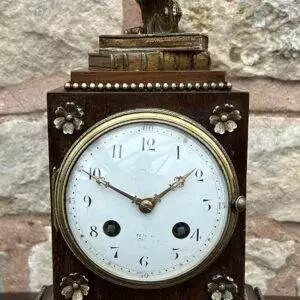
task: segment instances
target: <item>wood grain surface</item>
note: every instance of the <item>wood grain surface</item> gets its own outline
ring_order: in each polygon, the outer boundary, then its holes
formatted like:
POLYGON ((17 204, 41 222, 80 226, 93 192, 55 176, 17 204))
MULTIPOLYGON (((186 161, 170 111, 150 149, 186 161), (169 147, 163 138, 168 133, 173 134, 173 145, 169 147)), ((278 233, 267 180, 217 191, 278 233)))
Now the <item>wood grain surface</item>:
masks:
MULTIPOLYGON (((9 294, 0 294, 0 299, 3 300, 37 300, 38 293, 11 293, 9 294)), ((279 296, 265 296, 265 299, 263 300, 300 300, 300 297, 279 296)), ((47 299, 43 299, 41 300, 45 300, 47 299)))
MULTIPOLYGON (((176 92, 97 92, 72 91, 66 93, 63 88, 48 93, 49 146, 50 154, 50 171, 54 167, 59 167, 65 155, 70 147, 83 132, 77 132, 73 135, 65 136, 54 127, 53 122, 56 117, 54 113, 57 107, 72 101, 82 108, 85 113, 85 130, 101 120, 116 113, 137 108, 157 108, 170 110, 185 115, 198 122, 213 134, 224 147, 231 159, 237 172, 241 194, 245 195, 246 189, 247 142, 248 134, 249 93, 235 91, 231 92, 226 91, 176 92), (238 129, 232 134, 227 134, 223 136, 214 134, 213 127, 209 122, 209 118, 215 106, 226 103, 232 104, 240 111, 243 118, 238 125, 238 129)), ((54 289, 55 300, 64 300, 60 293, 61 289, 59 285, 62 277, 74 272, 87 275, 91 286, 90 295, 85 299, 118 300, 128 299, 137 300, 209 300, 205 287, 214 275, 224 273, 234 278, 239 287, 239 293, 236 298, 241 300, 244 296, 245 232, 245 214, 241 213, 231 241, 220 257, 203 273, 183 283, 170 288, 155 290, 143 290, 131 289, 113 284, 92 273, 75 257, 66 244, 60 232, 53 226, 54 289)), ((128 80, 125 76, 124 81, 128 80)))
POLYGON ((96 69, 84 70, 71 71, 71 81, 81 83, 83 82, 88 83, 95 82, 93 83, 101 82, 106 83, 110 82, 111 83, 115 82, 122 83, 132 83, 130 82, 138 83, 143 82, 145 83, 150 82, 154 83, 156 82, 179 83, 183 82, 184 83, 191 82, 189 83, 206 82, 225 82, 225 72, 221 71, 184 71, 180 72, 170 71, 159 72, 161 71, 153 72, 142 72, 144 71, 137 72, 119 71, 109 72, 100 71, 96 69))

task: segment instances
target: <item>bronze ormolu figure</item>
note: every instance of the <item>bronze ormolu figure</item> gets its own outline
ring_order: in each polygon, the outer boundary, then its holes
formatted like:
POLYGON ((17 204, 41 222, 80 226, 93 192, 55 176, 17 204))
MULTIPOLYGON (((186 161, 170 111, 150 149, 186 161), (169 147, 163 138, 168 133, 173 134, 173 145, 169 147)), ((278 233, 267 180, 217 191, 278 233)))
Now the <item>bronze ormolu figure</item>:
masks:
POLYGON ((173 0, 135 0, 139 5, 141 9, 142 15, 143 25, 142 27, 126 30, 126 33, 142 33, 146 34, 161 33, 175 33, 179 31, 178 24, 182 16, 182 11, 177 1, 173 0))

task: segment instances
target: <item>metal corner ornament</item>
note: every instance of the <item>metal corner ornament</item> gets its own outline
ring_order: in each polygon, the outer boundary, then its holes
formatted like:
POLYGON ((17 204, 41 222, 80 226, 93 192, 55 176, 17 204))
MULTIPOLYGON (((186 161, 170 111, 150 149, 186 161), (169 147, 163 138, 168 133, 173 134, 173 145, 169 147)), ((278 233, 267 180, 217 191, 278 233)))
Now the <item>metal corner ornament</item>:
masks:
POLYGON ((207 290, 210 295, 212 300, 234 300, 236 295, 238 291, 238 287, 234 282, 234 281, 231 277, 222 275, 217 275, 212 278, 212 282, 208 283, 207 288, 207 290))
POLYGON ((75 103, 71 102, 67 102, 64 107, 60 106, 56 109, 55 114, 58 117, 54 120, 54 124, 56 128, 56 129, 64 131, 62 132, 67 135, 67 134, 71 135, 73 134, 75 130, 80 131, 83 127, 84 123, 82 119, 84 115, 82 108, 78 107, 75 103))
POLYGON ((236 123, 242 119, 242 118, 239 110, 235 109, 233 105, 227 104, 223 105, 225 106, 216 106, 214 110, 213 111, 213 115, 209 118, 211 125, 215 125, 214 132, 223 135, 226 131, 231 133, 232 132, 238 127, 236 123))
POLYGON ((61 294, 66 298, 64 299, 78 300, 82 300, 84 296, 87 296, 89 292, 88 279, 84 276, 77 273, 72 273, 65 277, 63 278, 60 284, 62 288, 61 294))

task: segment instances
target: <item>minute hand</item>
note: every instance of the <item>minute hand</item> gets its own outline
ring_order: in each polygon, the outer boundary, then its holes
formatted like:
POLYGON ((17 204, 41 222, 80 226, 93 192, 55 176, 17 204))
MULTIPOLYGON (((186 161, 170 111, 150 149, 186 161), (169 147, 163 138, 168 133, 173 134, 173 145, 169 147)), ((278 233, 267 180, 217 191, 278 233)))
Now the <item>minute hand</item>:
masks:
POLYGON ((169 185, 169 187, 158 195, 155 195, 155 198, 159 201, 166 195, 170 192, 173 191, 178 188, 182 188, 184 186, 185 182, 190 175, 196 170, 194 168, 193 170, 189 172, 183 176, 181 176, 175 177, 174 181, 173 183, 169 185))
POLYGON ((100 178, 90 173, 85 171, 86 170, 81 170, 95 180, 98 185, 101 185, 105 187, 105 188, 109 188, 124 196, 132 201, 133 203, 138 204, 140 203, 140 200, 135 196, 133 196, 119 189, 111 184, 103 178, 100 178))

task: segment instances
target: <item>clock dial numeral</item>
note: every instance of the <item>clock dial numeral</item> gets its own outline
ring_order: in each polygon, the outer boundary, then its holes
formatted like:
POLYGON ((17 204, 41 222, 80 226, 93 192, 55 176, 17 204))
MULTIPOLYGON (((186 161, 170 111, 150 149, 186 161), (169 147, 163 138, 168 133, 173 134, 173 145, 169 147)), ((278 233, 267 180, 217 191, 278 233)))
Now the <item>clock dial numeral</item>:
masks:
POLYGON ((87 208, 91 206, 92 202, 92 200, 90 196, 86 195, 85 197, 84 195, 84 202, 87 203, 87 208))
POLYGON ((176 260, 180 257, 179 256, 178 250, 180 250, 180 248, 174 248, 172 249, 174 256, 174 260, 176 260))
POLYGON ((180 146, 177 146, 177 160, 180 160, 180 146))
POLYGON ((123 146, 121 145, 114 145, 113 148, 112 157, 116 159, 120 159, 122 158, 122 154, 123 146))
POLYGON ((195 177, 196 177, 198 182, 204 182, 203 176, 204 174, 202 170, 198 169, 195 171, 195 177))
POLYGON ((190 238, 191 239, 195 239, 197 242, 201 240, 200 231, 200 229, 196 229, 192 234, 190 238))
POLYGON ((146 267, 149 265, 149 257, 145 256, 144 256, 140 258, 139 263, 141 266, 146 267))
POLYGON ((98 235, 97 229, 98 230, 97 226, 91 226, 90 229, 90 236, 93 237, 98 237, 99 233, 98 235))
POLYGON ((212 208, 212 206, 210 202, 213 200, 210 199, 203 199, 204 208, 206 212, 209 212, 212 208))
POLYGON ((95 176, 95 177, 100 178, 101 176, 101 170, 98 168, 90 168, 89 171, 90 175, 91 174, 89 177, 90 181, 91 180, 93 179, 91 175, 95 176))
POLYGON ((144 125, 142 129, 144 130, 142 131, 153 131, 154 130, 154 126, 149 124, 150 125, 144 125))
POLYGON ((219 202, 218 205, 219 209, 227 209, 228 207, 228 203, 226 202, 219 202))
POLYGON ((143 137, 142 144, 142 151, 155 151, 155 141, 156 143, 155 139, 151 138, 148 139, 144 138, 143 137))
POLYGON ((117 259, 118 258, 119 248, 120 247, 109 247, 113 250, 115 250, 114 258, 117 259))

